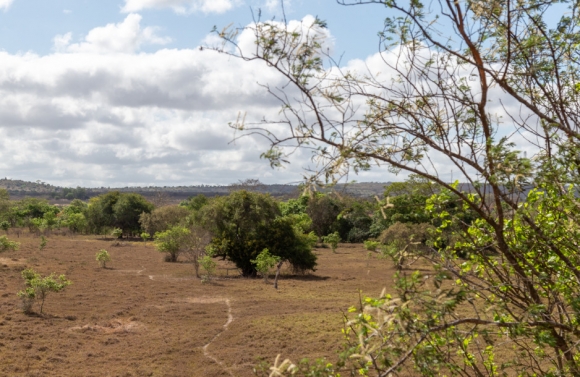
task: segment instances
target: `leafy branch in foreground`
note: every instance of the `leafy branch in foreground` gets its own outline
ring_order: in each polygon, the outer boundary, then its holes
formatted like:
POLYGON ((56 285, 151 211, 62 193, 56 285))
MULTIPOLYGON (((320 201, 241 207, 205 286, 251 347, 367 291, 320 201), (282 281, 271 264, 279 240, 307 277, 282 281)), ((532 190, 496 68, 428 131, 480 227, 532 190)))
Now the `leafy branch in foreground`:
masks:
POLYGON ((338 372, 365 375, 408 375, 413 370, 421 375, 494 376, 498 375, 545 376, 580 375, 580 269, 580 227, 580 204, 577 198, 580 176, 580 20, 577 1, 535 0, 429 2, 388 0, 341 0, 342 5, 381 4, 388 12, 379 34, 381 50, 364 64, 353 64, 346 68, 335 63, 324 46, 327 35, 323 21, 305 19, 302 24, 258 20, 247 28, 219 33, 229 48, 221 51, 248 61, 262 61, 287 81, 278 88, 264 86, 283 105, 279 118, 253 123, 242 118, 230 126, 244 135, 263 135, 270 143, 270 150, 263 154, 274 167, 284 165, 293 151, 300 147, 312 151, 319 170, 310 181, 333 182, 348 174, 385 166, 393 173, 411 173, 436 185, 440 191, 428 201, 427 209, 437 221, 431 252, 417 256, 428 263, 430 273, 399 270, 392 294, 366 300, 364 309, 348 322, 349 343, 337 365, 316 364, 310 372, 301 364, 286 363, 278 375, 334 375, 338 372), (257 47, 249 52, 236 44, 240 33, 253 35, 257 47), (469 219, 448 210, 450 204, 472 214, 469 219), (463 184, 452 183, 449 174, 451 168, 463 184), (534 154, 529 160, 523 150, 534 154))

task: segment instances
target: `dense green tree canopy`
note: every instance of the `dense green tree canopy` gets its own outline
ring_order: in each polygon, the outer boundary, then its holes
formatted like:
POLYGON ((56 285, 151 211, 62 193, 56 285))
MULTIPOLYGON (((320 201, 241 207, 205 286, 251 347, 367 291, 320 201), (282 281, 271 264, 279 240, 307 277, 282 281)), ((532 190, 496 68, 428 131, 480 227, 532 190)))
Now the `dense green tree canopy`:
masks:
POLYGON ((311 245, 307 239, 299 234, 290 219, 281 216, 278 204, 273 198, 268 195, 245 191, 236 191, 227 196, 215 198, 200 210, 199 221, 213 234, 212 245, 216 256, 227 258, 233 262, 241 269, 244 276, 255 276, 257 271, 252 261, 266 248, 274 255, 290 262, 297 270, 313 270, 316 264, 316 258, 311 249, 311 245))
POLYGON ((89 204, 87 211, 87 216, 88 226, 95 232, 100 232, 103 228, 110 227, 114 227, 122 229, 124 233, 136 233, 140 230, 139 218, 142 213, 150 213, 153 209, 153 205, 150 203, 141 195, 133 193, 122 193, 115 191, 97 197, 91 198, 89 204))

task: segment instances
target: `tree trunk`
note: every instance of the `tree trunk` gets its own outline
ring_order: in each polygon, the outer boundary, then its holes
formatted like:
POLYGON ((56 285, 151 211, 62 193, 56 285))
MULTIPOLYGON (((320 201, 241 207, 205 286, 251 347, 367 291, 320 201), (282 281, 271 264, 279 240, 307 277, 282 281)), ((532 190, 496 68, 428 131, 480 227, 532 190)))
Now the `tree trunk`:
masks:
POLYGON ((278 280, 280 272, 281 267, 284 262, 282 261, 278 263, 277 267, 276 276, 275 274, 274 288, 277 289, 278 289, 278 280))

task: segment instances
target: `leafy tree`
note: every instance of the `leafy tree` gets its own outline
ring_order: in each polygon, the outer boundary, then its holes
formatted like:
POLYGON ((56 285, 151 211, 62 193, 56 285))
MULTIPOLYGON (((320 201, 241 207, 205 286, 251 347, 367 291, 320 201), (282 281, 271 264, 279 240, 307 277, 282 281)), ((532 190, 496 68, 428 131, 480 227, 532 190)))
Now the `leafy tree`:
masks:
POLYGON ((190 213, 187 208, 175 205, 168 205, 160 208, 156 208, 150 213, 143 212, 138 219, 142 229, 151 234, 154 234, 158 232, 162 232, 172 227, 180 224, 184 222, 186 218, 190 213))
POLYGON ((322 239, 324 243, 329 245, 331 248, 333 253, 335 253, 337 248, 338 244, 341 240, 340 236, 338 232, 335 232, 323 237, 322 239))
POLYGON ((167 253, 165 260, 168 262, 176 262, 185 242, 186 238, 190 233, 189 229, 179 226, 175 226, 163 232, 157 232, 155 235, 155 245, 160 252, 167 253))
POLYGON ((88 226, 93 233, 100 233, 105 228, 115 226, 115 221, 113 207, 118 200, 121 193, 117 191, 113 191, 90 199, 88 205, 86 215, 88 226))
POLYGON ((114 228, 112 232, 111 233, 112 236, 116 238, 122 238, 123 232, 121 228, 114 228))
POLYGON ((107 250, 103 249, 101 249, 96 255, 96 261, 98 261, 102 268, 106 268, 106 262, 112 261, 110 255, 107 250))
POLYGON ((210 248, 210 251, 206 252, 206 255, 202 256, 199 260, 199 264, 200 264, 205 273, 202 277, 202 283, 206 283, 211 281, 212 277, 215 273, 216 268, 217 264, 213 259, 214 255, 210 248))
POLYGON ((35 300, 40 300, 40 313, 42 313, 45 300, 47 295, 51 292, 59 292, 71 284, 71 281, 66 279, 65 275, 61 275, 57 277, 53 274, 43 277, 30 268, 22 271, 22 276, 25 281, 26 288, 18 293, 18 295, 23 301, 23 308, 26 313, 31 312, 32 306, 35 300))
POLYGON ((10 196, 7 190, 5 189, 0 189, 0 223, 8 220, 8 215, 11 207, 10 196))
POLYGON ((59 193, 55 195, 55 199, 64 198, 70 200, 85 200, 89 198, 88 194, 85 189, 81 187, 76 187, 78 188, 65 188, 59 193))
POLYGON ((280 211, 282 216, 295 215, 299 215, 306 214, 308 206, 309 201, 309 197, 305 195, 301 195, 298 199, 289 199, 288 201, 279 203, 280 211))
POLYGON ((268 195, 245 191, 236 191, 227 196, 215 198, 200 210, 198 220, 213 236, 211 244, 216 255, 231 260, 242 272, 243 276, 255 276, 257 271, 255 266, 251 261, 255 259, 263 249, 268 248, 271 254, 289 262, 296 270, 304 271, 314 269, 316 262, 316 257, 312 252, 309 238, 296 230, 291 219, 280 217, 280 211, 277 203, 268 195))
POLYGON ((120 195, 113 207, 113 212, 115 221, 114 225, 122 229, 124 234, 131 233, 137 233, 140 229, 139 218, 142 213, 150 213, 153 209, 153 205, 146 200, 142 195, 131 193, 125 193, 120 195))
POLYGON ((342 202, 343 209, 337 218, 334 228, 339 232, 340 238, 346 242, 360 243, 372 236, 371 229, 373 220, 369 213, 371 213, 374 207, 371 203, 365 200, 358 199, 347 197, 343 197, 342 202))
POLYGON ((198 195, 190 197, 186 200, 181 202, 179 205, 188 209, 191 211, 197 211, 199 210, 208 203, 208 200, 206 196, 202 194, 198 194, 198 195))
POLYGON ((0 188, 0 201, 6 201, 10 200, 10 196, 8 190, 4 189, 5 188, 0 188))
POLYGON ((366 250, 375 252, 379 246, 381 242, 377 241, 368 240, 363 242, 366 250))
POLYGON ((256 270, 263 276, 265 282, 268 283, 268 274, 271 269, 279 263, 281 262, 281 258, 277 256, 274 256, 270 254, 268 249, 264 249, 255 259, 251 261, 256 266, 256 270))
POLYGON ((153 205, 146 200, 142 195, 131 193, 122 193, 115 191, 90 199, 86 215, 89 228, 96 233, 100 233, 103 229, 112 227, 121 228, 124 234, 129 234, 138 233, 140 229, 139 219, 142 213, 150 213, 153 209, 153 205))
POLYGON ((11 207, 7 216, 13 227, 14 226, 27 226, 32 232, 46 229, 50 229, 57 224, 57 216, 61 210, 58 207, 50 205, 47 200, 35 198, 26 198, 14 203, 11 207))
MULTIPOLYGON (((198 226, 193 226, 188 229, 189 233, 184 237, 182 247, 182 252, 193 265, 195 270, 196 277, 200 278, 199 270, 200 264, 205 256, 213 257, 213 253, 207 251, 211 240, 211 237, 208 231, 198 226)), ((208 264, 207 260, 204 263, 208 264)))
POLYGON ((319 194, 309 200, 306 212, 312 220, 312 228, 317 235, 321 237, 332 232, 333 230, 333 226, 337 220, 337 218, 343 209, 339 200, 329 195, 319 194))
POLYGON ((70 213, 62 222, 62 224, 70 229, 73 233, 82 233, 87 227, 87 221, 85 215, 82 213, 70 213))
POLYGON ((8 231, 10 227, 10 223, 7 221, 1 221, 0 224, 0 229, 1 229, 6 232, 8 232, 8 231))
MULTIPOLYGON (((350 171, 358 172, 385 165, 393 172, 414 173, 441 188, 427 203, 425 213, 433 219, 439 236, 432 243, 437 252, 423 257, 432 265, 428 280, 422 271, 398 273, 392 295, 385 293, 377 298, 366 298, 347 323, 348 344, 339 363, 313 365, 304 375, 360 374, 388 376, 415 373, 425 375, 500 375, 545 376, 580 375, 580 306, 577 293, 580 289, 577 187, 580 183, 580 59, 580 20, 577 2, 548 0, 436 2, 387 0, 342 2, 347 4, 380 3, 387 12, 379 34, 379 67, 360 72, 324 65, 326 24, 319 19, 295 29, 277 21, 257 22, 240 32, 254 34, 257 47, 248 52, 236 46, 237 30, 224 30, 219 34, 229 46, 221 51, 248 60, 264 62, 288 81, 279 89, 269 88, 282 103, 281 117, 255 124, 233 123, 232 127, 249 134, 263 134, 272 144, 263 155, 275 167, 283 165, 288 157, 283 147, 309 147, 322 168, 320 176, 334 181, 350 171), (468 187, 450 182, 452 168, 468 187), (516 142, 536 155, 530 160, 516 146, 516 142), (460 218, 461 211, 476 214, 469 222, 460 218), (454 228, 453 243, 445 233, 454 228), (284 122, 290 129, 278 131, 284 122)), ((274 366, 280 375, 297 372, 299 367, 286 363, 274 366)))

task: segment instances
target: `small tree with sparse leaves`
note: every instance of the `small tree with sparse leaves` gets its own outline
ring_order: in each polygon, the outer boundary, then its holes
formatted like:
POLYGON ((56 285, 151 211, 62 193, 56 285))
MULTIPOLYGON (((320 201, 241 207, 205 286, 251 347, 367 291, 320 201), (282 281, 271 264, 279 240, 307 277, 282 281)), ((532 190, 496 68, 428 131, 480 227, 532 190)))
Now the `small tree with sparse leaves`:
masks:
POLYGON ((364 246, 366 250, 370 251, 375 252, 380 244, 380 242, 378 241, 366 240, 368 241, 364 241, 364 246))
POLYGON ((123 232, 121 228, 114 228, 112 232, 111 231, 111 235, 115 237, 116 238, 121 238, 123 234, 123 232))
POLYGON ((217 264, 213 259, 215 253, 212 247, 208 246, 206 249, 206 255, 205 255, 199 259, 199 263, 202 268, 205 272, 201 279, 202 283, 207 283, 211 281, 212 277, 215 273, 216 268, 217 264))
POLYGON ((106 262, 112 261, 110 255, 107 250, 103 249, 101 249, 96 255, 96 259, 100 264, 102 268, 106 268, 106 262))
POLYGON ((331 248, 333 253, 335 253, 337 248, 338 244, 341 240, 340 236, 338 232, 335 232, 323 237, 322 239, 324 243, 329 245, 331 248))
POLYGON ((32 269, 30 268, 22 271, 22 276, 25 281, 26 288, 16 294, 22 299, 23 309, 25 313, 31 313, 33 304, 35 300, 40 300, 40 313, 43 313, 43 306, 47 295, 51 292, 59 292, 72 283, 66 279, 65 275, 61 275, 57 277, 53 272, 50 276, 43 277, 32 269))
POLYGON ((269 251, 266 247, 255 259, 250 261, 256 266, 256 270, 263 276, 265 282, 268 283, 268 277, 269 271, 279 263, 280 263, 281 259, 279 256, 275 256, 269 253, 269 251))

